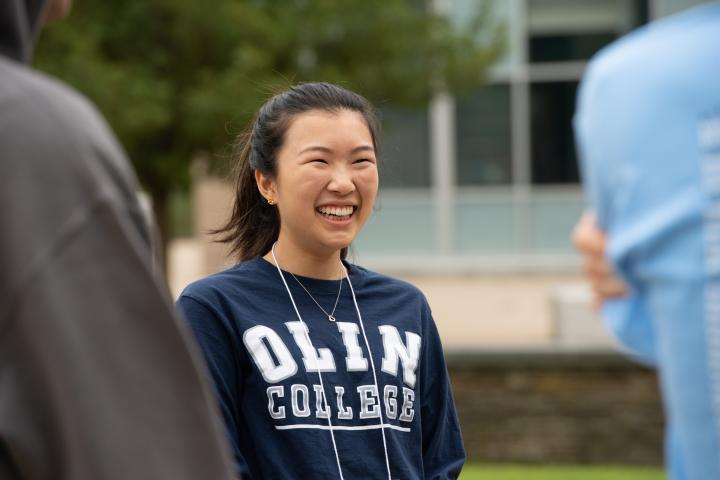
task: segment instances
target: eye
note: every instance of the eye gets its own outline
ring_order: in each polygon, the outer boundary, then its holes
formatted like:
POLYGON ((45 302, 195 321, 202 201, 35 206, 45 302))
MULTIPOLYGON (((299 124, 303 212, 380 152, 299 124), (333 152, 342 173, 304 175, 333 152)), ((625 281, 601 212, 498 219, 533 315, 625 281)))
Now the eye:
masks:
POLYGON ((328 163, 326 160, 318 158, 319 159, 313 159, 307 162, 310 163, 326 164, 328 163))
POLYGON ((358 159, 353 162, 353 164, 372 163, 373 161, 369 158, 361 158, 363 159, 358 159))

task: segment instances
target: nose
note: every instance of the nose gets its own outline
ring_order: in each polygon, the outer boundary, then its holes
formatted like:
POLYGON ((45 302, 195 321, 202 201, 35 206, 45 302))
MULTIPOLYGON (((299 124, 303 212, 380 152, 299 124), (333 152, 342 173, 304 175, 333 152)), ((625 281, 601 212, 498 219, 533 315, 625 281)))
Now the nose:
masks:
POLYGON ((332 171, 330 182, 328 183, 327 188, 330 191, 341 195, 345 195, 355 191, 356 187, 352 176, 352 172, 345 166, 336 166, 332 171))

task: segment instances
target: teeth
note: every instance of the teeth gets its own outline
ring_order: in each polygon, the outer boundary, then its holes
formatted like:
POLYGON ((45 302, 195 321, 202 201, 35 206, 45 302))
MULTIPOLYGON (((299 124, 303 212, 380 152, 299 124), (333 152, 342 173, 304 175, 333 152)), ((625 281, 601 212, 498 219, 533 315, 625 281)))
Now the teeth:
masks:
POLYGON ((353 211, 353 207, 351 206, 336 207, 332 206, 322 207, 318 208, 318 211, 323 214, 337 216, 342 217, 351 215, 353 211))

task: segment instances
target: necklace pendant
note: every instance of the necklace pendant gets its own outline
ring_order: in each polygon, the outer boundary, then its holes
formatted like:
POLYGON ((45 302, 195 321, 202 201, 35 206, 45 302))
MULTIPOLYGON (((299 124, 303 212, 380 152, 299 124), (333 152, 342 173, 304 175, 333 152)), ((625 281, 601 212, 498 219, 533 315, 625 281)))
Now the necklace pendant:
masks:
POLYGON ((328 315, 328 320, 331 322, 335 322, 336 320, 334 316, 332 315, 328 315))

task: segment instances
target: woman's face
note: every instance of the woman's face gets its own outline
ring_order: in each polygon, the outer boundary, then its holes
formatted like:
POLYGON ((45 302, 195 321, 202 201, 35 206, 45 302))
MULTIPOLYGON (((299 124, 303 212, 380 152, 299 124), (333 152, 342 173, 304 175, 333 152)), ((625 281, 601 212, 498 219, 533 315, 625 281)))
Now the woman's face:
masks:
POLYGON ((277 155, 277 174, 275 180, 258 174, 258 183, 263 194, 276 200, 281 220, 280 242, 291 241, 294 247, 306 252, 321 255, 331 254, 350 245, 362 228, 373 209, 378 188, 378 176, 377 163, 371 134, 362 114, 344 109, 336 112, 314 110, 295 116, 285 134, 283 145, 277 155))

